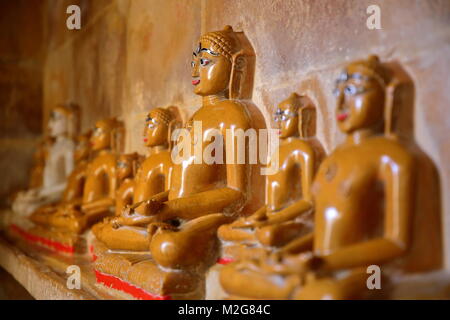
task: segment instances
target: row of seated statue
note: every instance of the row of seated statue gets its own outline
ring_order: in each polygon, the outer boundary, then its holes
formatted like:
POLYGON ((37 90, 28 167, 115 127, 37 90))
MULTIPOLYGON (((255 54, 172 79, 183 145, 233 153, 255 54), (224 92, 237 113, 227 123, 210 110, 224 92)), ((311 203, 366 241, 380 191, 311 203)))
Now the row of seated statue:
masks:
MULTIPOLYGON (((92 134, 80 135, 73 153, 75 168, 68 178, 62 200, 39 204, 39 209, 33 208, 30 218, 37 226, 30 232, 74 245, 76 236, 92 228, 95 259, 94 266, 98 281, 109 286, 120 281, 123 285, 114 287, 140 298, 204 298, 208 292, 207 277, 213 268, 219 270, 220 285, 229 297, 257 299, 340 299, 373 297, 367 286, 367 268, 372 265, 380 266, 388 282, 393 284, 405 274, 430 272, 441 268, 442 255, 439 192, 436 172, 430 161, 413 142, 411 134, 399 134, 411 112, 413 94, 405 72, 396 64, 382 64, 376 56, 348 64, 336 80, 336 124, 346 136, 344 141, 328 154, 316 137, 318 114, 311 98, 294 93, 279 104, 272 119, 279 129, 279 147, 268 162, 278 161, 278 172, 264 177, 260 173, 260 165, 233 161, 206 163, 200 158, 211 142, 211 131, 218 130, 224 138, 229 130, 236 135, 239 130, 260 129, 265 127, 258 110, 251 101, 256 55, 245 35, 227 26, 224 30, 203 34, 193 54, 192 79, 195 94, 202 96, 202 105, 184 126, 175 107, 152 109, 145 120, 144 143, 150 150, 148 157, 131 154, 120 155, 115 145, 119 145, 122 125, 115 119, 98 121, 92 134), (188 130, 194 149, 201 139, 201 153, 194 152, 180 162, 173 161, 172 132, 181 127, 188 130)), ((223 139, 223 153, 231 146, 237 150, 238 139, 223 139)), ((63 108, 54 110, 55 116, 71 113, 63 108)), ((38 192, 41 199, 46 183, 38 192)), ((245 139, 245 150, 249 150, 249 141, 245 139)))

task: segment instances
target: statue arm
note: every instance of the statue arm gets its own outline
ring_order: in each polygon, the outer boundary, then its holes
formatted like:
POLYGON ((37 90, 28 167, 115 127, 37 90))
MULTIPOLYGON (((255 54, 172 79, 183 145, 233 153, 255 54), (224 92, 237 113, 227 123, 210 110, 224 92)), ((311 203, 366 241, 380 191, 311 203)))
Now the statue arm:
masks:
POLYGON ((277 224, 293 220, 312 209, 312 202, 308 201, 302 199, 297 201, 291 205, 277 212, 270 215, 267 221, 268 224, 277 224))
POLYGON ((66 182, 64 182, 57 185, 47 187, 39 189, 39 196, 43 198, 52 197, 58 198, 64 191, 66 186, 66 182))
POLYGON ((292 241, 283 247, 280 251, 280 253, 296 254, 299 253, 307 251, 311 251, 313 248, 314 233, 312 232, 311 232, 307 234, 292 241))
POLYGON ((324 262, 323 268, 326 270, 334 270, 350 268, 376 264, 381 264, 398 257, 404 254, 408 249, 410 243, 411 215, 413 209, 412 205, 414 198, 412 193, 414 184, 413 180, 412 159, 408 157, 409 158, 398 161, 387 160, 385 164, 387 165, 383 173, 385 185, 386 205, 384 228, 384 236, 343 248, 327 256, 322 257, 324 262))
POLYGON ((74 153, 73 149, 74 147, 73 145, 72 151, 66 153, 65 156, 65 177, 67 177, 73 172, 74 168, 74 153))
POLYGON ((82 209, 87 215, 96 213, 102 211, 106 210, 111 207, 113 207, 115 203, 114 199, 107 197, 98 200, 83 204, 82 209))
POLYGON ((189 220, 208 214, 213 213, 222 212, 233 203, 240 201, 243 197, 242 192, 228 187, 225 187, 198 193, 187 197, 174 199, 166 202, 161 211, 162 219, 170 219, 176 217, 189 220))
POLYGON ((242 194, 238 191, 226 187, 198 193, 191 196, 169 200, 163 203, 161 208, 155 212, 148 213, 148 215, 132 215, 129 217, 120 217, 118 221, 120 225, 122 220, 126 225, 134 226, 145 225, 157 221, 161 221, 178 218, 190 220, 207 214, 221 212, 233 201, 237 201, 242 198, 242 194))
POLYGON ((299 173, 300 175, 299 179, 302 185, 302 198, 309 201, 312 199, 311 188, 313 181, 315 173, 316 161, 317 161, 315 155, 314 150, 308 145, 305 151, 300 153, 300 157, 299 161, 301 165, 301 169, 299 173))
POLYGON ((115 223, 118 225, 139 226, 144 226, 150 223, 155 221, 155 215, 154 211, 158 211, 162 207, 164 202, 168 201, 169 191, 165 191, 157 194, 153 196, 149 199, 132 204, 123 208, 120 216, 115 219, 115 223), (136 210, 137 208, 143 208, 138 213, 136 210))

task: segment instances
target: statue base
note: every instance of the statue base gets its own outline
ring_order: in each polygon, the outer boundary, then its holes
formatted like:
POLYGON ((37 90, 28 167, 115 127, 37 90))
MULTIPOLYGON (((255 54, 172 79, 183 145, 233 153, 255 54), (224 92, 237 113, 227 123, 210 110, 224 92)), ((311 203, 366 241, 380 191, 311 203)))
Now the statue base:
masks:
POLYGON ((33 245, 41 246, 58 253, 67 255, 84 254, 87 252, 86 247, 86 242, 82 234, 81 235, 55 230, 49 230, 39 226, 29 229, 25 229, 20 226, 15 224, 10 224, 10 231, 29 243, 33 245))
POLYGON ((206 275, 206 291, 205 300, 224 300, 228 295, 223 289, 220 282, 220 273, 223 268, 223 264, 228 262, 222 261, 220 258, 217 263, 209 269, 206 275))
POLYGON ((151 258, 149 253, 115 253, 108 251, 98 256, 94 265, 97 282, 108 287, 130 295, 136 299, 151 300, 166 300, 173 299, 177 300, 204 299, 205 283, 204 278, 200 275, 179 270, 164 270, 157 265, 151 258))

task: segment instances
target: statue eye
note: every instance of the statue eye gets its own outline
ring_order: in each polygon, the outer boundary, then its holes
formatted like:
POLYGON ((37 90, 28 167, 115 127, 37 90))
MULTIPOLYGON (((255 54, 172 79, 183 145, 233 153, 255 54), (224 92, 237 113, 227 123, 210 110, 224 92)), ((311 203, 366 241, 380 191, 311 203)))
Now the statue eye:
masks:
POLYGON ((127 163, 125 162, 118 162, 117 165, 119 168, 126 168, 127 167, 127 163))
POLYGON ((358 92, 357 88, 353 85, 347 85, 344 89, 345 94, 348 95, 354 95, 358 92))
POLYGON ((201 66, 205 66, 209 64, 210 62, 210 60, 201 58, 200 60, 200 64, 201 66))
POLYGON ((339 76, 337 81, 340 82, 347 81, 349 77, 347 72, 342 72, 339 76))
POLYGON ((194 68, 195 67, 195 63, 193 60, 191 63, 191 67, 194 68))

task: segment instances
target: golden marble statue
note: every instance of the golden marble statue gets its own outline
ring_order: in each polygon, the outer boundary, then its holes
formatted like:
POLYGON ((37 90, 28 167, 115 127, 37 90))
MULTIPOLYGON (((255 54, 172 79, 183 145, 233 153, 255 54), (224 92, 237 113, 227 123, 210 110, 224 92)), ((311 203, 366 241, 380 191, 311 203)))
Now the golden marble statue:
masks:
POLYGON ((91 148, 95 155, 88 165, 82 200, 81 204, 68 204, 58 208, 58 210, 53 216, 53 225, 58 228, 77 233, 81 233, 94 223, 107 216, 110 215, 115 203, 115 195, 118 185, 116 169, 116 165, 118 154, 119 142, 123 137, 123 124, 115 118, 101 120, 97 122, 90 140, 91 144, 91 148))
POLYGON ((117 177, 119 186, 116 192, 115 216, 120 216, 122 211, 125 206, 129 206, 133 204, 135 185, 135 177, 138 170, 143 160, 144 160, 142 156, 135 152, 136 153, 123 154, 118 157, 117 164, 117 177))
POLYGON ((51 220, 51 216, 57 211, 59 207, 65 204, 73 204, 80 205, 82 198, 86 176, 87 167, 90 153, 90 144, 89 142, 91 134, 90 131, 82 135, 79 135, 76 140, 77 141, 74 156, 75 169, 72 172, 68 178, 65 190, 61 201, 54 204, 50 204, 40 207, 30 215, 30 220, 38 225, 49 226, 51 220))
MULTIPOLYGON (((118 154, 123 136, 123 124, 114 118, 98 121, 90 138, 90 145, 94 157, 86 162, 82 161, 72 175, 65 196, 69 201, 63 201, 59 205, 44 207, 36 211, 31 220, 37 225, 26 232, 20 231, 25 237, 61 253, 85 253, 86 245, 83 234, 92 224, 113 213, 116 191, 118 183, 116 165, 118 154)), ((86 136, 80 140, 78 151, 80 159, 87 157, 88 149, 85 143, 86 136)))
MULTIPOLYGON (((192 83, 195 87, 194 92, 203 97, 202 107, 194 114, 186 125, 187 133, 182 139, 189 138, 194 149, 198 148, 201 152, 192 152, 181 157, 181 161, 175 164, 169 192, 163 197, 153 198, 142 214, 121 222, 127 225, 147 227, 149 238, 145 245, 150 251, 150 255, 140 257, 123 255, 119 262, 115 256, 105 254, 96 260, 96 268, 103 278, 107 275, 113 275, 143 290, 149 296, 179 298, 200 298, 204 296, 204 271, 217 261, 219 252, 218 247, 217 228, 237 216, 249 201, 250 195, 251 167, 248 162, 240 163, 236 160, 226 162, 205 160, 204 154, 208 152, 213 137, 223 142, 216 155, 232 147, 237 150, 237 139, 226 140, 227 131, 237 137, 237 131, 251 129, 252 124, 247 108, 250 103, 242 101, 251 97, 253 74, 254 52, 243 33, 233 31, 231 27, 227 27, 223 30, 207 33, 201 37, 193 56, 192 69, 192 83)), ((247 142, 244 149, 248 150, 247 142)))
POLYGON ((27 190, 19 193, 15 199, 12 206, 14 212, 19 216, 28 216, 39 207, 46 204, 58 201, 62 195, 65 187, 66 179, 72 171, 74 166, 73 161, 73 156, 75 145, 74 138, 78 130, 78 123, 79 115, 78 108, 74 105, 61 105, 52 110, 48 124, 49 135, 55 140, 48 149, 43 172, 43 181, 41 187, 27 190))
POLYGON ((142 163, 135 177, 132 181, 133 187, 132 203, 121 202, 116 203, 116 218, 105 221, 94 226, 93 231, 97 239, 105 245, 108 249, 117 250, 140 251, 149 252, 149 237, 147 228, 134 225, 135 220, 145 217, 145 213, 153 204, 154 199, 152 197, 159 194, 166 198, 170 185, 170 179, 173 169, 173 165, 169 145, 171 132, 177 125, 177 119, 175 113, 169 109, 155 108, 148 115, 145 121, 144 136, 143 138, 145 146, 149 148, 150 154, 142 163))
POLYGON ((312 206, 311 185, 316 171, 324 154, 323 148, 315 137, 315 109, 307 98, 293 93, 290 97, 279 104, 274 116, 275 122, 279 123, 279 129, 280 147, 275 151, 277 155, 273 157, 272 161, 279 161, 278 170, 275 174, 266 176, 266 204, 251 216, 240 218, 230 224, 221 226, 218 231, 218 235, 223 243, 222 261, 229 262, 247 257, 254 258, 259 254, 264 254, 284 245, 300 235, 311 231, 312 223, 312 206))
POLYGON ((368 289, 368 266, 380 267, 382 275, 394 282, 408 274, 426 272, 440 268, 442 261, 440 219, 438 210, 423 210, 424 206, 418 201, 434 199, 436 182, 431 175, 419 177, 421 160, 407 142, 390 131, 393 127, 393 113, 400 114, 399 106, 412 95, 392 97, 398 82, 392 69, 380 63, 377 57, 372 56, 367 60, 357 61, 348 65, 338 79, 335 93, 337 98, 337 120, 339 127, 346 135, 346 139, 322 163, 315 178, 312 190, 315 211, 314 218, 314 232, 297 238, 266 259, 248 260, 225 266, 221 274, 222 287, 233 297, 279 299, 342 299, 370 297, 374 292, 368 289))

